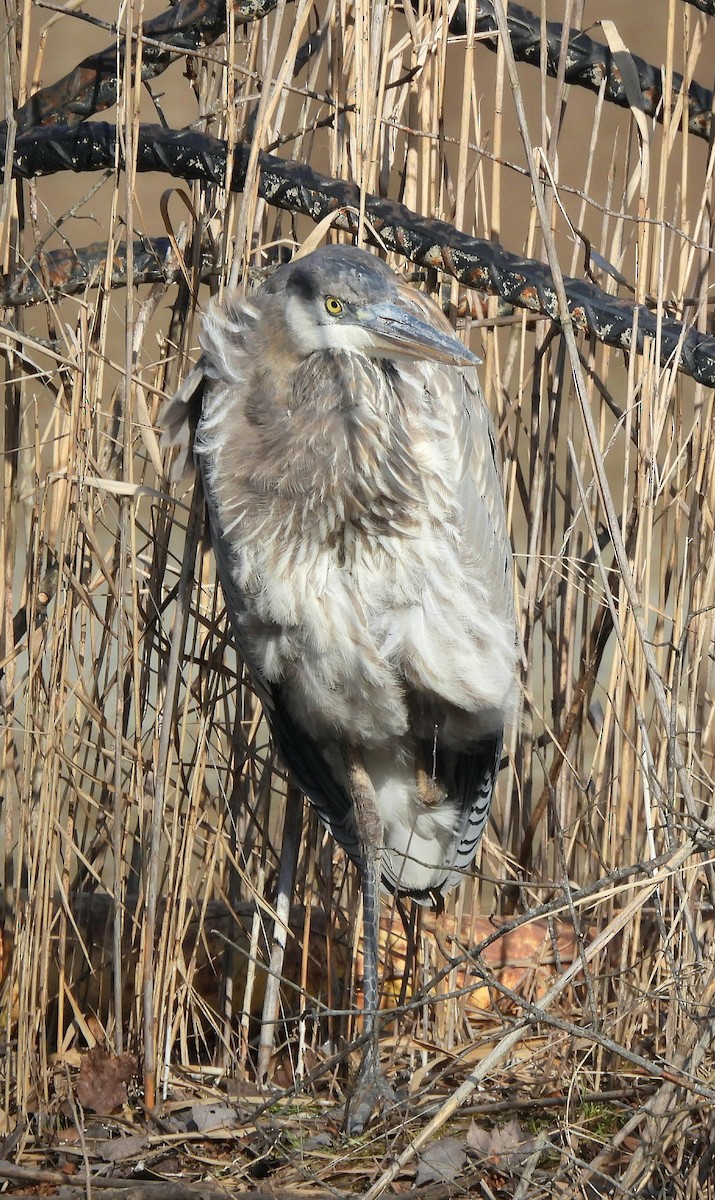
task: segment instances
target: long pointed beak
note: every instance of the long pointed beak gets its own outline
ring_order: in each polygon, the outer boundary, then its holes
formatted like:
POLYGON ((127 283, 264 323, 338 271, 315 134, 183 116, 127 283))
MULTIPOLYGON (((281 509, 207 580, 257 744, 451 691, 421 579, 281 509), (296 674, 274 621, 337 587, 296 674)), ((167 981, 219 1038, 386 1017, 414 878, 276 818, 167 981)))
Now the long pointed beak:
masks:
POLYGON ((481 361, 456 338, 434 328, 400 305, 388 302, 367 305, 357 314, 360 327, 371 335, 375 351, 395 356, 427 360, 458 365, 476 365, 481 361))

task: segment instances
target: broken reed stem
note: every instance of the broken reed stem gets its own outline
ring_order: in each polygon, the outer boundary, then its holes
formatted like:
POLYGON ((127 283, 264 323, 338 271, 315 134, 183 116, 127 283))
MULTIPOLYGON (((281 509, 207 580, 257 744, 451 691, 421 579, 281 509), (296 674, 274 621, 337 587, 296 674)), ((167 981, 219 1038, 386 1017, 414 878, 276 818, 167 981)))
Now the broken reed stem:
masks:
POLYGON ((184 651, 199 531, 203 521, 203 496, 198 480, 193 491, 182 565, 177 590, 176 602, 163 695, 157 762, 145 874, 146 886, 143 957, 144 1076, 144 1095, 146 1107, 151 1111, 156 1105, 157 1046, 157 1030, 155 1012, 155 979, 154 975, 156 923, 161 857, 164 807, 170 751, 182 660, 184 651))

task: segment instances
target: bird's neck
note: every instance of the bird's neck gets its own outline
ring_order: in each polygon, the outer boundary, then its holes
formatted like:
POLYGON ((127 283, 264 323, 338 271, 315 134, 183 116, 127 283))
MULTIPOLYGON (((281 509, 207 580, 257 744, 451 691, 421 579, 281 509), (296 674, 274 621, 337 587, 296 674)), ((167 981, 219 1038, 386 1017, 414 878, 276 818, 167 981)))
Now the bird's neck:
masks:
POLYGON ((398 373, 382 362, 362 355, 329 352, 310 356, 296 373, 290 408, 274 406, 274 428, 266 431, 268 461, 277 465, 276 453, 283 466, 273 474, 271 485, 309 521, 312 512, 323 526, 353 525, 362 530, 382 533, 387 529, 406 533, 411 529, 424 496, 423 467, 416 458, 409 436, 409 405, 401 388, 398 373))

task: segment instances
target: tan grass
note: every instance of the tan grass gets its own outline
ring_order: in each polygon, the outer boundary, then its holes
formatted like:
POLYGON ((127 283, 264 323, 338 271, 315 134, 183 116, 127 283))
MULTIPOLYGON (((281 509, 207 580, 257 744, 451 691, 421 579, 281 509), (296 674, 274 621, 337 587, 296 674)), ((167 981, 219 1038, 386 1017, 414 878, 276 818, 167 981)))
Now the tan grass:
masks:
MULTIPOLYGON (((56 1066, 96 1041, 138 1053, 149 1107, 188 1079, 297 1082, 359 1032, 355 972, 357 879, 309 809, 283 841, 286 787, 255 698, 237 666, 191 486, 171 491, 156 450, 156 414, 196 356, 196 320, 209 292, 193 283, 199 239, 213 237, 221 267, 214 287, 245 285, 278 244, 300 244, 311 228, 259 200, 254 168, 243 196, 121 173, 83 202, 87 180, 4 183, 0 221, 4 271, 16 271, 40 243, 118 242, 170 228, 184 257, 187 284, 110 292, 106 284, 81 296, 5 313, 2 560, 1 733, 4 937, 3 1065, 6 1114, 57 1112, 56 1066)), ((477 876, 449 900, 445 930, 416 929, 417 958, 408 968, 407 1013, 393 1029, 392 1064, 416 1070, 463 1055, 461 1100, 488 1075, 508 1089, 507 1061, 522 1094, 541 1094, 545 1045, 555 1057, 548 1088, 597 1092, 629 1062, 658 1083, 671 1065, 676 1086, 713 1074, 708 1018, 713 982, 713 655, 715 455, 712 393, 659 363, 658 340, 630 360, 608 347, 552 335, 550 324, 517 312, 504 323, 496 301, 471 294, 464 334, 484 360, 483 381, 502 444, 523 657, 521 706, 477 876), (504 917, 540 907, 575 939, 573 958, 550 957, 548 983, 509 1001, 514 1024, 502 1038, 503 1000, 471 1000, 464 969, 489 913, 504 917), (408 1004, 445 967, 431 1003, 408 1004), (488 1052, 471 1066, 479 1029, 487 1028, 488 1052), (547 1018, 556 1011, 569 1027, 562 1043, 547 1018)), ((681 101, 659 127, 524 65, 516 70, 523 115, 511 99, 508 56, 446 37, 446 3, 405 13, 390 2, 285 5, 192 60, 191 81, 176 63, 158 89, 170 125, 195 121, 233 143, 253 133, 255 152, 268 146, 436 216, 577 273, 583 260, 576 229, 629 280, 638 299, 652 298, 707 329, 713 154, 680 131, 681 101), (293 79, 295 53, 318 21, 326 36, 306 69, 293 79), (534 167, 532 186, 512 167, 534 167)), ((51 16, 44 34, 26 6, 16 9, 4 47, 6 114, 35 84, 63 74, 56 38, 84 33, 76 18, 51 16)), ((693 8, 674 2, 633 51, 665 65, 666 97, 678 62, 708 84, 712 33, 693 8)), ((116 114, 130 162, 139 122, 154 115, 129 61, 116 114)), ((425 283, 456 313, 465 296, 456 284, 430 277, 425 283)), ((131 2, 120 10, 124 33, 157 11, 131 2)), ((336 1069, 314 1088, 339 1100, 345 1080, 336 1069)), ((648 1116, 652 1147, 663 1106, 648 1116)))

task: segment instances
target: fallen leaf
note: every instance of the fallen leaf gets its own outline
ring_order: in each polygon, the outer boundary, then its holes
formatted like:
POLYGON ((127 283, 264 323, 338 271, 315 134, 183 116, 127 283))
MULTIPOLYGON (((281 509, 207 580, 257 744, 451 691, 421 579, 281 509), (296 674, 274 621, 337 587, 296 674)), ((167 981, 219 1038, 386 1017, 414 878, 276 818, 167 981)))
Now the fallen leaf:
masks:
POLYGON ((455 1138, 448 1136, 431 1143, 419 1156, 415 1183, 417 1187, 433 1182, 453 1182, 461 1173, 465 1163, 467 1155, 463 1144, 455 1138))
POLYGON ((130 1135, 122 1137, 105 1139, 97 1142, 93 1148, 93 1153, 105 1161, 112 1162, 118 1162, 130 1159, 138 1159, 147 1149, 149 1145, 149 1139, 141 1135, 130 1135))
POLYGON ((82 1056, 80 1070, 75 1089, 77 1097, 82 1107, 100 1114, 107 1115, 120 1108, 128 1099, 126 1085, 137 1071, 137 1061, 135 1056, 126 1052, 120 1055, 113 1055, 99 1046, 95 1046, 86 1055, 82 1056))
POLYGON ((163 1177, 181 1175, 182 1166, 178 1156, 173 1154, 168 1154, 164 1157, 153 1160, 152 1167, 154 1174, 163 1177))
POLYGON ((332 1147, 334 1143, 334 1139, 328 1132, 315 1134, 301 1142, 301 1151, 304 1153, 332 1147))
POLYGON ((472 1119, 466 1138, 467 1146, 482 1158, 490 1160, 494 1165, 508 1170, 517 1166, 527 1158, 536 1148, 536 1139, 525 1136, 517 1119, 513 1118, 505 1124, 488 1130, 478 1125, 472 1119))
POLYGON ((237 1122, 237 1110, 232 1106, 217 1104, 197 1103, 191 1106, 191 1119, 199 1132, 220 1128, 229 1128, 235 1126, 237 1122))
POLYGON ((491 1144, 491 1131, 479 1125, 472 1118, 466 1137, 466 1143, 468 1147, 481 1157, 485 1158, 489 1156, 491 1144))

